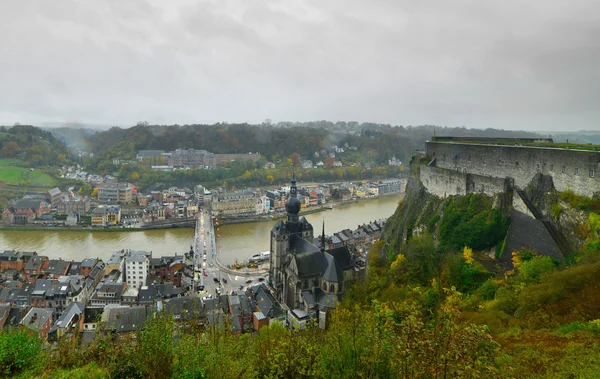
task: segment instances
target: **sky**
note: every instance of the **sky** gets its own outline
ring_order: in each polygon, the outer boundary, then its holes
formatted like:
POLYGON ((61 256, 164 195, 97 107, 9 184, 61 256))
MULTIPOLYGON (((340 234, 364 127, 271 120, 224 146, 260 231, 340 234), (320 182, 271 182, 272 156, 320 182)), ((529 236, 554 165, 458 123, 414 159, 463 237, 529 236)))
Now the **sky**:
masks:
POLYGON ((192 123, 332 120, 388 123, 394 125, 433 125, 542 131, 577 130, 600 130, 600 1, 564 0, 495 1, 481 0, 235 0, 120 0, 112 1, 68 0, 55 1, 23 0, 3 2, 0 6, 0 125, 24 124, 75 123, 128 126, 144 120, 152 124, 187 124, 192 123))

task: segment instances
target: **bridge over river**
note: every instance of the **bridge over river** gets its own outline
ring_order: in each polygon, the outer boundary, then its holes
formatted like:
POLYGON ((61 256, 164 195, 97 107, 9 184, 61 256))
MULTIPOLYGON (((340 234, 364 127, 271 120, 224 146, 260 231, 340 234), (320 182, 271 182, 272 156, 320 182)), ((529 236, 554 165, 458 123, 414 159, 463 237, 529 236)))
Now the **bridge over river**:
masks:
POLYGON ((248 268, 237 270, 229 268, 222 264, 219 260, 219 256, 221 252, 221 248, 217 241, 219 237, 215 230, 215 223, 209 212, 201 210, 195 219, 195 230, 192 248, 193 254, 189 265, 194 268, 193 284, 195 289, 199 286, 206 287, 207 283, 205 281, 208 277, 210 272, 217 279, 221 281, 222 277, 232 276, 249 278, 264 275, 268 272, 268 269, 254 269, 248 268))

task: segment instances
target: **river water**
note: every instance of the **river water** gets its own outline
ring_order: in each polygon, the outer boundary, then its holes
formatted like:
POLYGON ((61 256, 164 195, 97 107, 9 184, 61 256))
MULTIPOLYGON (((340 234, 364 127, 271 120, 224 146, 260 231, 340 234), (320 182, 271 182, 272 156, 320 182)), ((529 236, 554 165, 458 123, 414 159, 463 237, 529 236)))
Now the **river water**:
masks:
MULTIPOLYGON (((0 251, 11 249, 26 251, 36 251, 41 255, 68 260, 81 260, 87 257, 97 257, 106 260, 112 252, 123 249, 152 251, 154 256, 181 254, 188 251, 193 239, 194 229, 190 228, 126 232, 83 232, 50 230, 46 231, 20 231, 0 230, 0 251)), ((402 195, 398 195, 360 202, 305 216, 315 229, 315 236, 321 233, 322 224, 324 220, 326 235, 348 228, 354 229, 360 224, 391 216, 395 210, 402 195)), ((218 231, 221 237, 217 240, 221 247, 220 261, 225 264, 241 261, 256 253, 269 250, 270 232, 276 221, 261 222, 221 226, 218 231)))

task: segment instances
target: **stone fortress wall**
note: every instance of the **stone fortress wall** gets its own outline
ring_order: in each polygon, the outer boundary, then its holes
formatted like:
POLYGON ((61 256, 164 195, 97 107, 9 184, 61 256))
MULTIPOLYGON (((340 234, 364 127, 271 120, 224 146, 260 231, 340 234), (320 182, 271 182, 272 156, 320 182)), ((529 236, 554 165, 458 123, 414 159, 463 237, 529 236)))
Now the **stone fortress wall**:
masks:
POLYGON ((538 172, 553 177, 555 188, 559 191, 571 190, 576 193, 590 197, 600 193, 600 152, 589 150, 572 150, 561 148, 538 147, 519 145, 520 142, 548 142, 552 140, 540 139, 500 139, 477 139, 442 137, 435 137, 426 143, 426 153, 431 159, 430 165, 420 167, 420 179, 430 193, 442 197, 472 193, 484 193, 491 195, 502 192, 509 186, 524 190, 538 172), (508 141, 515 145, 506 145, 508 141))

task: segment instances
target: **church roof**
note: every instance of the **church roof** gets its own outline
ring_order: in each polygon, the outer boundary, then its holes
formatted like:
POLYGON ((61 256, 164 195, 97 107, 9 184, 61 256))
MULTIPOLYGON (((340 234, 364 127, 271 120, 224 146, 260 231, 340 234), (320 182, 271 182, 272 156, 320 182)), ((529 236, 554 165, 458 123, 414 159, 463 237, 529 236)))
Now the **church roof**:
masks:
POLYGON ((320 291, 316 291, 317 298, 317 302, 321 307, 335 308, 337 303, 339 300, 338 296, 334 294, 324 292, 319 290, 320 291))
POLYGON ((319 248, 311 243, 303 239, 299 235, 292 234, 290 237, 290 245, 291 251, 295 252, 295 259, 299 277, 314 276, 319 275, 325 270, 327 263, 324 259, 322 254, 319 248))
POLYGON ((346 245, 341 247, 333 248, 328 250, 327 252, 332 255, 339 266, 342 270, 346 270, 352 268, 351 259, 351 255, 346 245))
POLYGON ((272 231, 276 231, 277 232, 283 229, 284 224, 283 223, 281 219, 280 220, 279 219, 273 228, 272 231))
POLYGON ((312 224, 309 223, 307 219, 303 216, 300 220, 300 224, 301 223, 303 227, 302 229, 305 230, 313 230, 313 228, 312 224))
POLYGON ((327 263, 326 268, 322 276, 326 280, 332 282, 337 282, 342 281, 343 277, 343 273, 340 267, 333 256, 327 252, 325 252, 324 257, 327 263))

